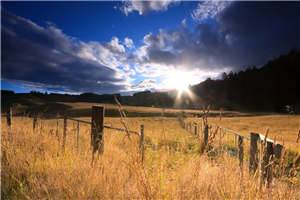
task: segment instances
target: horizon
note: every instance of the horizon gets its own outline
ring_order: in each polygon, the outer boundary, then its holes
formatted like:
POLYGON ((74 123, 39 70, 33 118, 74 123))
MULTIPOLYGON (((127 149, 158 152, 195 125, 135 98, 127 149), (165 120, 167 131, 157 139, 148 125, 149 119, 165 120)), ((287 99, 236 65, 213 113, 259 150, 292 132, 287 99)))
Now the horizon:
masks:
POLYGON ((261 67, 270 60, 288 52, 292 49, 300 49, 300 29, 297 25, 300 20, 299 10, 300 2, 266 2, 210 1, 192 2, 170 1, 142 2, 132 1, 118 2, 1 2, 2 8, 2 67, 1 90, 11 90, 17 93, 24 93, 32 91, 75 94, 85 93, 104 94, 119 94, 126 95, 144 91, 163 91, 176 90, 180 92, 187 91, 190 86, 200 83, 208 78, 215 79, 220 78, 223 72, 238 72, 252 66, 261 67), (281 16, 277 15, 277 9, 281 9, 281 16))

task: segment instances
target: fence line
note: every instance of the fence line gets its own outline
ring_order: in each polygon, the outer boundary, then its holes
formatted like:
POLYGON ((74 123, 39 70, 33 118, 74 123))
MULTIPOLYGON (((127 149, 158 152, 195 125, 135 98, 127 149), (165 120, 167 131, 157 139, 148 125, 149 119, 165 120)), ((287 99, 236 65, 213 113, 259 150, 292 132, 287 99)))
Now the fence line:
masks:
MULTIPOLYGON (((127 132, 127 131, 128 130, 121 128, 112 127, 110 123, 110 125, 106 124, 104 124, 104 128, 109 129, 116 130, 122 132, 127 132)), ((78 122, 87 124, 91 125, 92 123, 88 121, 78 119, 67 117, 70 121, 71 120, 78 122)), ((129 130, 128 132, 134 134, 139 136, 141 134, 136 131, 129 130)))
POLYGON ((249 174, 256 174, 257 170, 259 173, 260 181, 261 185, 265 185, 269 188, 271 184, 273 179, 273 169, 274 165, 279 163, 273 161, 281 159, 283 149, 283 145, 269 138, 262 134, 256 133, 250 133, 250 137, 244 136, 238 132, 215 124, 209 125, 203 120, 204 124, 204 128, 202 128, 202 134, 196 134, 196 130, 198 129, 198 123, 184 122, 182 127, 192 134, 199 136, 201 141, 201 136, 203 133, 202 145, 200 149, 201 153, 208 152, 213 148, 210 140, 215 138, 216 134, 220 129, 220 141, 219 145, 221 145, 221 139, 222 141, 221 133, 228 135, 228 133, 234 135, 234 143, 237 147, 237 156, 239 160, 239 164, 242 173, 244 158, 244 145, 245 147, 244 139, 250 141, 249 152, 249 174), (216 127, 215 132, 209 134, 209 127, 216 127), (194 126, 194 133, 192 126, 194 126), (261 153, 259 155, 259 148, 261 153), (257 144, 260 143, 260 145, 257 144))
POLYGON ((91 122, 83 120, 72 118, 71 117, 67 117, 68 119, 74 121, 82 123, 91 125, 91 122))
POLYGON ((250 137, 249 137, 242 135, 238 132, 234 130, 227 128, 224 127, 219 125, 213 124, 211 126, 219 127, 221 129, 225 130, 225 131, 233 134, 238 137, 242 137, 248 140, 250 140, 250 137))
MULTIPOLYGON (((62 150, 64 153, 66 145, 67 137, 67 132, 68 120, 77 122, 76 141, 76 147, 77 153, 79 150, 79 145, 80 123, 87 124, 91 126, 91 142, 90 144, 92 148, 92 165, 96 154, 98 151, 98 155, 103 154, 104 148, 104 140, 103 136, 104 132, 104 128, 118 131, 136 135, 140 137, 139 148, 140 150, 141 160, 143 163, 144 157, 144 127, 145 126, 141 125, 140 132, 129 130, 122 128, 112 127, 112 124, 104 124, 104 113, 105 109, 104 106, 92 106, 92 112, 91 121, 87 121, 70 117, 65 114, 62 116, 57 116, 55 119, 57 120, 63 118, 63 127, 62 150)), ((8 127, 8 136, 10 142, 12 139, 12 107, 10 107, 6 114, 6 119, 8 127)), ((33 122, 32 123, 33 130, 35 130, 37 126, 38 116, 37 114, 34 114, 32 118, 33 122)), ((58 120, 56 126, 56 135, 59 140, 58 133, 58 120)))

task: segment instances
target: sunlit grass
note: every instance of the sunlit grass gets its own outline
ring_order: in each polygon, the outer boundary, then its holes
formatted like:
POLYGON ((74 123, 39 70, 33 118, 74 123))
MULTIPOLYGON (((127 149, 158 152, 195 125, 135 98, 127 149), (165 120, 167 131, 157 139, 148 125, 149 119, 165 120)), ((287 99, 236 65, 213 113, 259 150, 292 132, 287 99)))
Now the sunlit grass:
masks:
MULTIPOLYGON (((80 135, 79 152, 76 152, 75 125, 69 120, 66 150, 63 154, 61 147, 62 131, 62 120, 59 120, 58 137, 56 133, 56 120, 45 120, 39 123, 36 130, 32 131, 32 121, 28 118, 21 118, 15 117, 13 121, 13 140, 10 144, 7 139, 7 128, 4 119, 2 119, 2 174, 1 195, 3 199, 268 199, 272 197, 278 199, 300 199, 300 188, 296 185, 291 185, 276 179, 272 189, 259 189, 258 179, 248 176, 246 163, 243 177, 241 177, 237 159, 225 155, 221 155, 214 159, 199 155, 199 142, 197 138, 180 127, 178 121, 174 118, 129 118, 127 121, 130 129, 138 131, 141 124, 145 124, 146 150, 144 165, 141 164, 138 149, 138 137, 133 135, 130 141, 123 133, 111 130, 105 130, 105 142, 104 153, 92 168, 91 163, 91 154, 89 144, 90 125, 80 125, 80 135)), ((121 127, 120 118, 105 118, 105 123, 110 123, 114 127, 121 127)), ((226 122, 229 128, 238 128, 237 124, 230 127, 231 123, 226 122)), ((278 127, 279 119, 273 127, 278 127)))

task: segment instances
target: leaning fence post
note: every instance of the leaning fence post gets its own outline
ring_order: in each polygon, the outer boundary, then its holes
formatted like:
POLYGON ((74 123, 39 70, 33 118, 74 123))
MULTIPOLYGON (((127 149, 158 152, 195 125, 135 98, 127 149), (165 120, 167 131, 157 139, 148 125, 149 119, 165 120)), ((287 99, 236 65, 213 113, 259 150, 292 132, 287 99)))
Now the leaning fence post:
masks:
POLYGON ((139 145, 141 158, 142 164, 144 160, 144 125, 141 125, 140 128, 140 141, 139 145))
POLYGON ((255 133, 250 133, 250 150, 249 167, 249 172, 251 173, 255 173, 257 171, 258 165, 258 161, 257 148, 258 150, 257 146, 257 143, 259 139, 259 134, 255 133))
POLYGON ((63 138, 62 145, 63 153, 65 151, 65 147, 67 134, 67 117, 65 114, 64 116, 63 123, 64 121, 63 126, 63 138))
POLYGON ((241 170, 243 169, 243 165, 244 151, 243 140, 243 136, 240 136, 239 134, 238 139, 238 147, 239 159, 239 163, 241 170))
POLYGON ((264 151, 263 159, 261 163, 261 183, 265 184, 267 181, 267 187, 269 187, 272 181, 273 176, 272 163, 274 153, 273 148, 273 143, 269 141, 267 141, 264 151))
POLYGON ((98 151, 99 154, 103 154, 104 150, 103 132, 104 128, 104 113, 105 111, 103 106, 92 106, 92 110, 91 129, 91 143, 93 151, 93 157, 94 159, 94 154, 98 151))

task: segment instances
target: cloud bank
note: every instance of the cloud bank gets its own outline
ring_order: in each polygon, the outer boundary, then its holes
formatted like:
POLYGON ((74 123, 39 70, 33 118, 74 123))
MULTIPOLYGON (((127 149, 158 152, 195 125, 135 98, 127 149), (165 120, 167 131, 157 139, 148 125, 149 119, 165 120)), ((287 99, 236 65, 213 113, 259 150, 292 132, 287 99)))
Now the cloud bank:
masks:
MULTIPOLYGON (((66 35, 59 29, 52 25, 45 27, 40 26, 29 20, 4 11, 2 14, 2 47, 3 51, 2 58, 2 76, 4 79, 31 82, 32 86, 41 84, 47 86, 45 89, 83 92, 87 91, 94 92, 118 92, 126 89, 127 85, 126 81, 126 70, 120 68, 122 61, 126 60, 125 48, 120 42, 118 38, 113 37, 111 41, 107 43, 91 42, 86 43, 66 35)), ((128 37, 127 46, 131 43, 128 37)))

